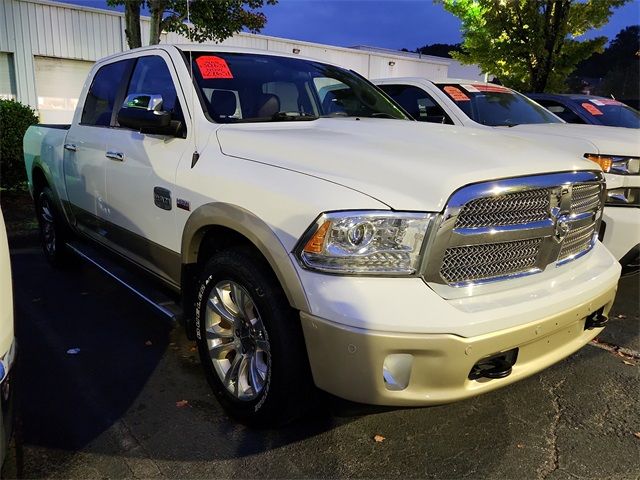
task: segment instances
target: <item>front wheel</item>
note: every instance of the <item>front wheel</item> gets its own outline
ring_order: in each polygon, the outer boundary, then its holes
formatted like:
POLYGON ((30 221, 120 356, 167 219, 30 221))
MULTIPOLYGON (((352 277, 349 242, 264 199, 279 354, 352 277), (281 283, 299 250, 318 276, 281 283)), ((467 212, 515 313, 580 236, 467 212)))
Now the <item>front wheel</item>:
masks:
POLYGON ((218 400, 229 414, 245 423, 256 426, 275 426, 287 423, 302 415, 309 406, 313 388, 299 318, 290 306, 275 276, 261 257, 250 249, 234 249, 217 253, 206 265, 200 278, 196 306, 197 343, 202 363, 209 383, 218 400))

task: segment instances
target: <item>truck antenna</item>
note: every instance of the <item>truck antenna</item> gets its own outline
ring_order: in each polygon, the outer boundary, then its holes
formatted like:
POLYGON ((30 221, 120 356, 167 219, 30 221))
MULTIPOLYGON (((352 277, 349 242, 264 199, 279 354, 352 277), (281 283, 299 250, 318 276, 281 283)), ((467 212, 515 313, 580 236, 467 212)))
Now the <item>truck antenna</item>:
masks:
MULTIPOLYGON (((194 151, 192 156, 191 167, 192 169, 194 167, 199 159, 200 155, 198 151, 197 132, 195 124, 195 98, 196 90, 193 71, 193 51, 191 47, 189 50, 189 62, 191 86, 191 128, 193 132, 194 144, 194 151)), ((188 38, 190 43, 193 43, 191 31, 190 10, 190 0, 185 0, 186 2, 188 38)))

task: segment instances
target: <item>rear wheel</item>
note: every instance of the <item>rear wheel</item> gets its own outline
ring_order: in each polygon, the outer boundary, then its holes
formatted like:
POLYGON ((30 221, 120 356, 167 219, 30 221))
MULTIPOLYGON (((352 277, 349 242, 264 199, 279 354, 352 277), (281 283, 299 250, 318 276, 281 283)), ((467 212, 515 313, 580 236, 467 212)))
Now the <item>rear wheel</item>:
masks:
POLYGON ((60 267, 68 264, 70 259, 66 244, 69 235, 65 224, 55 206, 53 193, 49 187, 45 187, 36 195, 36 210, 40 231, 40 236, 42 248, 46 258, 53 266, 60 267))
POLYGON ((200 278, 196 306, 197 342, 202 363, 210 385, 221 404, 230 415, 245 423, 257 426, 275 426, 290 422, 304 413, 309 406, 313 390, 299 319, 295 311, 291 308, 274 275, 261 257, 249 249, 234 249, 217 253, 206 265, 200 278))

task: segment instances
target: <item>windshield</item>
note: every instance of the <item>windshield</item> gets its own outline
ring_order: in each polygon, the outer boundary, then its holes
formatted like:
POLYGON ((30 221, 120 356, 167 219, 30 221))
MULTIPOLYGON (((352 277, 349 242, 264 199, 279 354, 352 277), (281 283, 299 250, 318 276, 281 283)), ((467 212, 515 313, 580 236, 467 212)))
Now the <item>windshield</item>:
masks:
POLYGON ((307 60, 258 54, 193 52, 193 72, 206 112, 213 121, 227 123, 312 120, 322 117, 370 117, 404 119, 408 118, 399 107, 387 98, 365 79, 354 73, 341 68, 307 60))
POLYGON ((599 123, 603 125, 609 126, 633 128, 640 128, 640 112, 622 103, 612 99, 600 98, 593 98, 581 102, 581 107, 586 114, 594 119, 599 123))
POLYGON ((489 126, 513 126, 521 124, 556 123, 562 123, 562 121, 545 109, 518 93, 502 86, 487 84, 439 84, 438 87, 470 118, 476 122, 489 126))

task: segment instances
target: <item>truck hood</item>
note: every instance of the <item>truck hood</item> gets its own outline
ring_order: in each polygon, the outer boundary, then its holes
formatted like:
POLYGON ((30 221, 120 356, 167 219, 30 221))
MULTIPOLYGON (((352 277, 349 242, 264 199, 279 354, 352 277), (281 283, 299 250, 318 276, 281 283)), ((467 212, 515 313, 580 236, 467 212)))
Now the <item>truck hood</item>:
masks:
POLYGON ((592 144, 596 150, 580 152, 581 154, 590 153, 630 156, 640 156, 640 136, 636 129, 591 125, 569 124, 524 124, 509 128, 515 133, 524 133, 551 136, 561 140, 570 138, 583 140, 592 144))
MULTIPOLYGON (((453 126, 387 119, 324 118, 311 121, 267 123, 225 124, 218 129, 217 136, 223 154, 287 169, 336 183, 368 195, 398 210, 442 211, 450 194, 466 184, 508 177, 576 170, 594 170, 594 164, 566 151, 547 147, 538 141, 489 131, 453 126)), ((322 192, 308 192, 318 195, 322 192)))

